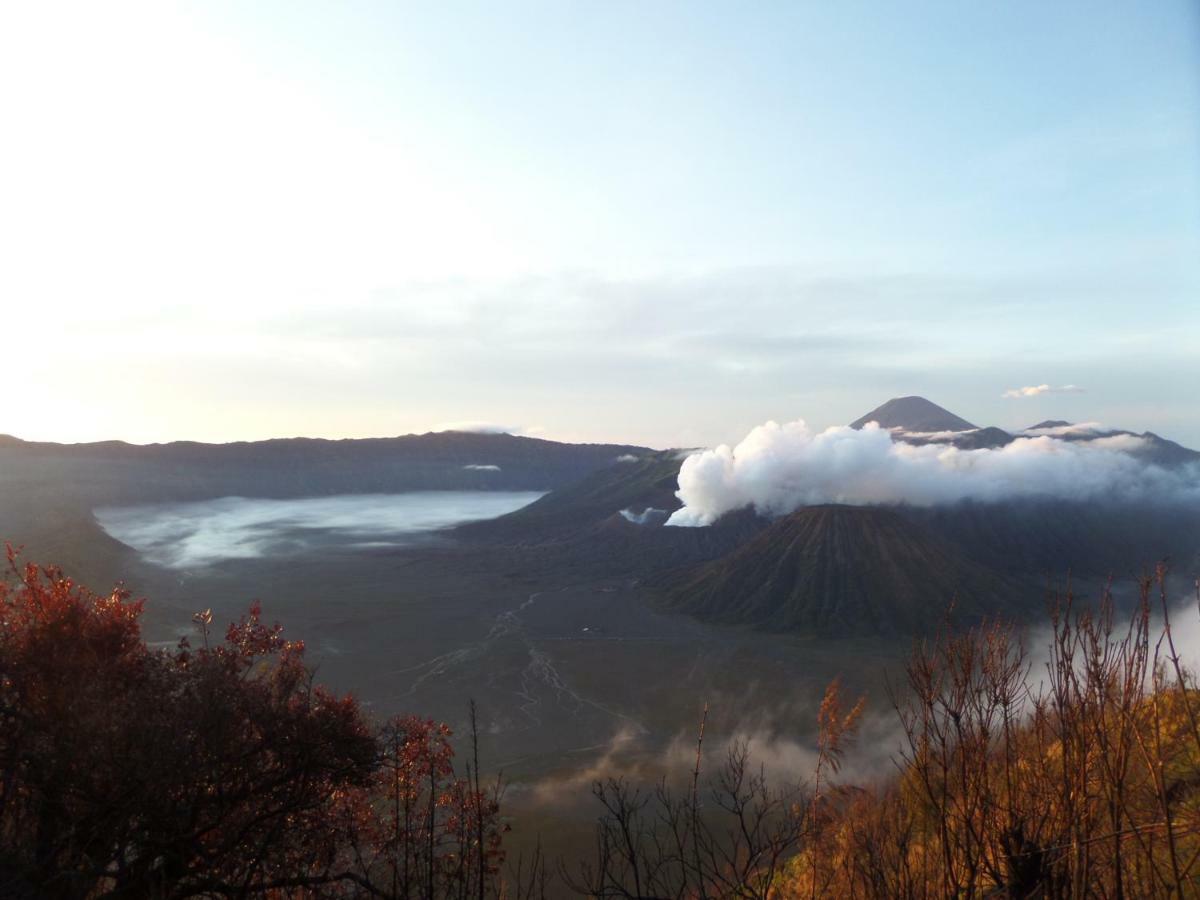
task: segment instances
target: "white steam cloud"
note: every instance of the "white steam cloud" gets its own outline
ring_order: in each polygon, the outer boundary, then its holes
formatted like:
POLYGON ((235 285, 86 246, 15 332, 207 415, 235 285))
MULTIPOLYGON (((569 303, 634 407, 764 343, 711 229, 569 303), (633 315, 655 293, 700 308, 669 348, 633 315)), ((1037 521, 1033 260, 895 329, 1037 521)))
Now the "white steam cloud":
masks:
POLYGON ((782 425, 771 421, 752 430, 735 448, 724 445, 687 458, 680 469, 678 496, 685 504, 666 523, 677 526, 707 526, 729 511, 750 507, 767 516, 783 515, 807 505, 834 503, 853 505, 902 504, 929 506, 969 499, 984 501, 1037 497, 1077 500, 1099 498, 1146 499, 1200 502, 1200 466, 1170 469, 1146 463, 1129 454, 1132 442, 1100 439, 1069 442, 1045 435, 1018 438, 1002 448, 968 450, 937 442, 918 446, 892 440, 892 435, 874 422, 859 430, 840 425, 815 434, 800 420, 782 425))
POLYGON ((497 472, 501 471, 501 467, 494 464, 468 464, 463 466, 463 470, 497 472))
POLYGON ((618 463, 625 464, 638 462, 640 458, 633 454, 621 454, 615 458, 615 462, 618 463))
POLYGON ((1048 384, 1041 384, 1034 386, 1025 386, 1007 390, 1002 394, 1002 398, 1024 398, 1037 396, 1045 394, 1084 393, 1083 388, 1070 384, 1056 387, 1048 384))

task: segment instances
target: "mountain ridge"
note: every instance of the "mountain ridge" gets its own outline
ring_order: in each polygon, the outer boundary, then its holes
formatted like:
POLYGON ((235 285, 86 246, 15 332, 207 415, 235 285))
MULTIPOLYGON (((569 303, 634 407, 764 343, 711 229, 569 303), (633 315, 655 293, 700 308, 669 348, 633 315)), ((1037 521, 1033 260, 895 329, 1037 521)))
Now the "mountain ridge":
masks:
POLYGON ((145 445, 109 441, 83 444, 20 441, 0 443, 0 482, 42 483, 56 492, 70 490, 95 505, 199 499, 233 495, 274 498, 418 490, 553 490, 615 462, 619 457, 653 452, 643 447, 624 444, 571 444, 524 436, 447 431, 387 438, 287 438, 216 444, 186 441, 145 445))

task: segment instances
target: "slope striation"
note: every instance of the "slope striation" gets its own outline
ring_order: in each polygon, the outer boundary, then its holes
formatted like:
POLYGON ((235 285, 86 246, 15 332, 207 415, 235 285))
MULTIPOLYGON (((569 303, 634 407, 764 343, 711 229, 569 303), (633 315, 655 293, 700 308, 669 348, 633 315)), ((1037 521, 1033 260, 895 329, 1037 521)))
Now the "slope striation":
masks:
POLYGON ((720 559, 657 581, 664 606, 705 619, 781 631, 803 631, 828 634, 905 634, 925 632, 937 626, 953 603, 955 623, 974 621, 1023 595, 1014 583, 966 557, 925 528, 891 509, 832 506, 808 507, 774 522, 751 540, 720 559))

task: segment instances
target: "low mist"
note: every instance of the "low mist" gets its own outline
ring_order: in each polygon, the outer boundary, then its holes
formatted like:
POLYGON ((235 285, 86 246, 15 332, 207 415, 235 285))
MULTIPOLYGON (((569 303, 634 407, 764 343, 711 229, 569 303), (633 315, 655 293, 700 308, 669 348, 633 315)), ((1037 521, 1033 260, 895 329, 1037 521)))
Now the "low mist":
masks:
POLYGON ((425 491, 400 494, 369 494, 281 500, 232 497, 196 502, 100 508, 94 511, 98 521, 109 534, 143 554, 149 561, 172 569, 209 565, 223 560, 299 553, 318 545, 337 544, 359 548, 401 546, 429 533, 469 521, 491 518, 519 509, 543 495, 537 492, 425 491))

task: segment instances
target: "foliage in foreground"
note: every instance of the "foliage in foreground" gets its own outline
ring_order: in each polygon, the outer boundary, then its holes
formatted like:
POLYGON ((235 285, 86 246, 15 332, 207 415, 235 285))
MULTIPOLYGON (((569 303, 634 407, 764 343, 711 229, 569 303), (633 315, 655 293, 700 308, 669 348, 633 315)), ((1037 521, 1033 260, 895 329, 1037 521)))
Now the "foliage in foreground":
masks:
POLYGON ((374 729, 352 697, 338 697, 313 684, 300 643, 283 640, 279 626, 264 626, 256 605, 217 642, 210 633, 211 614, 199 614, 203 647, 182 643, 173 651, 152 651, 140 637, 140 605, 121 592, 96 597, 55 570, 18 565, 9 550, 10 581, 0 583, 0 896, 51 898, 144 898, 276 896, 481 897, 497 894, 502 853, 497 791, 481 786, 477 770, 456 775, 448 728, 415 718, 396 719, 374 729))
MULTIPOLYGON (((458 775, 447 727, 411 717, 373 726, 353 699, 335 696, 314 685, 300 645, 263 623, 257 607, 216 641, 208 613, 197 616, 202 646, 152 651, 139 635, 140 606, 121 592, 94 596, 53 569, 17 565, 10 551, 11 579, 0 583, 0 896, 62 898, 304 897, 458 898, 542 895, 548 881, 540 862, 524 877, 504 881, 499 786, 482 786, 477 759, 458 775)), ((915 649, 895 701, 902 747, 898 778, 854 787, 837 779, 863 707, 843 704, 835 681, 818 713, 817 763, 806 784, 780 789, 735 745, 714 777, 702 780, 703 723, 689 784, 642 787, 617 778, 599 782, 595 854, 584 863, 560 867, 563 889, 603 898, 1039 898, 1043 900, 1200 895, 1200 691, 1180 661, 1169 624, 1164 571, 1143 581, 1140 602, 1127 624, 1117 625, 1109 597, 1097 611, 1075 611, 1068 596, 1053 618, 1048 657, 1034 663, 1012 630, 998 624, 944 635, 915 649)))
POLYGON ((1194 675, 1182 666, 1170 626, 1164 571, 1142 581, 1140 602, 1127 625, 1116 625, 1110 596, 1097 612, 1072 610, 1069 596, 1054 618, 1047 660, 1033 664, 1010 629, 996 625, 942 638, 916 649, 907 670, 909 692, 897 707, 905 745, 898 779, 868 788, 843 788, 831 797, 824 828, 791 864, 783 894, 808 897, 937 898, 962 897, 1051 898, 1132 898, 1200 895, 1200 699, 1194 675), (1162 612, 1157 626, 1151 612, 1162 612))

